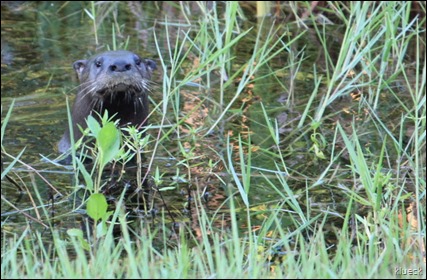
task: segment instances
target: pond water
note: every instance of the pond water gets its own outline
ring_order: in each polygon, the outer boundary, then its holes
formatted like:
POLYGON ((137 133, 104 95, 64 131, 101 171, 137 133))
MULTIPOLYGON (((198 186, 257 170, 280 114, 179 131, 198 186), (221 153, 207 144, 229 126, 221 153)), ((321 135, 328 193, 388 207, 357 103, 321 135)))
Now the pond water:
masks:
MULTIPOLYGON (((9 154, 16 156, 25 148, 21 161, 36 169, 63 195, 71 194, 72 176, 66 168, 47 162, 43 158, 55 159, 58 155, 56 146, 67 125, 66 100, 73 101, 78 83, 71 63, 113 46, 112 29, 114 25, 116 43, 119 49, 125 46, 143 57, 153 59, 159 64, 159 54, 169 63, 167 39, 171 40, 196 27, 189 24, 177 8, 165 3, 160 15, 157 9, 147 4, 136 4, 117 2, 96 7, 109 16, 97 28, 95 36, 93 23, 83 9, 90 9, 89 5, 82 2, 2 2, 2 63, 1 82, 2 121, 13 100, 15 104, 1 144, 9 154), (159 40, 160 50, 155 47, 154 32, 159 40), (170 20, 169 28, 165 23, 166 15, 170 20)), ((267 110, 269 120, 277 119, 281 131, 281 148, 290 174, 283 173, 302 206, 309 204, 319 211, 331 211, 338 217, 346 210, 346 197, 334 190, 335 182, 317 181, 328 163, 319 158, 310 150, 312 146, 309 133, 304 133, 297 127, 314 87, 313 76, 313 64, 322 69, 322 56, 320 45, 308 30, 294 46, 296 53, 303 50, 306 57, 301 67, 293 74, 293 67, 284 69, 289 57, 287 53, 280 55, 258 73, 259 77, 251 86, 244 90, 229 110, 224 121, 217 125, 214 133, 204 138, 184 140, 180 142, 194 148, 191 152, 200 157, 200 165, 193 164, 191 170, 191 192, 193 196, 202 195, 207 191, 210 195, 206 207, 215 211, 226 199, 227 188, 233 183, 226 170, 219 168, 210 171, 209 159, 215 162, 226 158, 227 136, 237 148, 238 135, 252 144, 251 163, 254 167, 251 182, 250 200, 254 210, 254 220, 258 219, 259 209, 278 206, 283 199, 274 192, 271 185, 277 183, 275 161, 277 154, 267 126, 262 106, 267 110), (262 76, 271 71, 277 71, 276 75, 262 76), (291 90, 297 94, 291 94, 284 89, 291 90)), ((188 116, 196 112, 195 116, 187 119, 186 126, 188 130, 209 126, 219 115, 222 109, 218 104, 219 86, 220 73, 213 72, 209 80, 199 82, 210 86, 205 88, 188 86, 180 89, 181 115, 188 116)), ((156 153, 152 169, 171 176, 179 169, 181 174, 189 173, 180 162, 178 141, 165 141, 156 153)), ((358 99, 342 98, 327 110, 329 124, 325 123, 323 133, 332 139, 335 131, 334 125, 338 119, 348 123, 348 128, 360 112, 351 109, 358 106, 358 99)), ((242 22, 242 31, 248 28, 255 28, 234 49, 235 58, 231 62, 231 69, 240 69, 251 56, 258 26, 256 22, 242 22)), ((28 187, 37 185, 45 204, 49 201, 47 184, 24 164, 16 164, 14 170, 28 187)), ((176 189, 165 192, 165 202, 173 211, 183 213, 188 199, 188 184, 179 184, 176 189)), ((33 206, 25 194, 21 197, 15 186, 4 180, 1 193, 22 210, 33 206)), ((150 96, 153 108, 162 101, 163 73, 159 70, 153 74, 153 80, 157 85, 150 96)), ((9 221, 22 221, 22 216, 2 202, 2 211, 9 221)), ((189 72, 197 59, 190 54, 185 59, 177 79, 189 72)), ((338 26, 329 31, 331 48, 339 44, 342 32, 338 26)), ((374 134, 362 140, 374 150, 381 145, 374 134)), ((157 107, 150 119, 150 123, 157 125, 161 122, 163 112, 157 107)), ((344 154, 342 161, 342 179, 351 181, 345 168, 348 161, 344 154)), ((235 94, 231 91, 224 99, 225 104, 235 94)), ((2 163, 10 164, 12 159, 2 156, 2 163)), ((361 127, 368 136, 373 127, 361 127)), ((295 28, 291 37, 302 31, 295 28)), ((157 131, 153 129, 149 133, 155 137, 157 131)), ((339 173, 341 168, 338 162, 335 170, 339 173)), ((169 119, 175 114, 171 108, 169 119)), ((234 155, 238 161, 238 150, 234 155)), ((240 170, 237 162, 236 169, 240 170)))

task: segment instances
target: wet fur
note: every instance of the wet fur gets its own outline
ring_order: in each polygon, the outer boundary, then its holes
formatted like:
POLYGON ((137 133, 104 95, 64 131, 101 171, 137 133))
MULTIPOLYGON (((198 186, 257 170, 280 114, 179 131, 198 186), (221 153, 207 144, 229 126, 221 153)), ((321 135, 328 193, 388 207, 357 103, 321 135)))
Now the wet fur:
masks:
MULTIPOLYGON (((130 124, 139 127, 146 125, 149 111, 148 104, 148 95, 150 92, 152 82, 150 81, 152 72, 156 67, 154 62, 150 60, 144 60, 132 52, 124 51, 111 51, 94 56, 88 60, 78 60, 73 65, 80 82, 78 93, 72 111, 73 132, 75 141, 82 136, 79 126, 86 128, 86 120, 89 115, 97 115, 93 113, 96 112, 103 116, 104 111, 108 110, 109 116, 115 115, 115 119, 118 119, 121 126, 130 124)), ((71 147, 71 142, 69 129, 66 130, 58 145, 59 152, 66 153, 71 147)))

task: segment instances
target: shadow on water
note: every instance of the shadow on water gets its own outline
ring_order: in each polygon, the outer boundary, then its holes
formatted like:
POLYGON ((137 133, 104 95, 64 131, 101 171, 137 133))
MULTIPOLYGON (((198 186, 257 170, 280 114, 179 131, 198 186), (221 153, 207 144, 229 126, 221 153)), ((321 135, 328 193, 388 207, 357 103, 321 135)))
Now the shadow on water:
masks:
MULTIPOLYGON (((194 214, 194 199, 201 197, 207 210, 214 212, 221 208, 223 220, 218 220, 218 228, 227 226, 227 192, 236 192, 226 167, 227 155, 227 136, 233 149, 232 160, 239 163, 239 135, 248 144, 244 150, 247 155, 251 148, 252 179, 250 197, 254 228, 260 225, 271 208, 286 207, 283 199, 272 186, 284 177, 304 210, 331 213, 331 223, 340 223, 346 209, 347 197, 339 190, 343 184, 350 189, 353 183, 349 175, 349 156, 343 153, 335 163, 332 174, 321 174, 329 163, 314 152, 311 136, 315 131, 309 126, 298 127, 303 112, 313 90, 313 64, 322 69, 325 60, 319 43, 309 29, 293 46, 292 54, 305 56, 300 69, 288 64, 290 53, 285 52, 259 71, 231 108, 218 130, 203 137, 197 130, 211 126, 221 110, 217 102, 219 92, 216 87, 221 76, 218 72, 197 83, 209 85, 203 88, 187 86, 180 89, 180 114, 184 119, 180 125, 180 135, 174 135, 162 142, 156 154, 152 170, 158 167, 164 178, 161 187, 171 187, 163 193, 165 201, 155 196, 155 207, 161 211, 166 203, 176 221, 183 221, 190 217, 190 226, 197 232, 197 221, 191 218, 194 214), (278 158, 278 152, 267 126, 267 120, 277 120, 281 141, 279 147, 283 158, 278 158), (285 162, 288 170, 280 174, 275 165, 276 160, 285 162), (191 154, 191 160, 182 159, 182 149, 191 154), (274 75, 265 75, 273 71, 274 75)), ((31 193, 35 193, 32 186, 37 186, 43 204, 52 203, 52 197, 57 205, 49 208, 56 217, 57 227, 65 229, 80 221, 77 214, 69 213, 75 208, 67 202, 72 199, 72 175, 67 169, 42 160, 42 156, 54 159, 57 155, 56 146, 66 126, 66 95, 73 102, 77 81, 71 66, 74 61, 105 49, 105 45, 112 46, 110 21, 97 27, 98 45, 96 45, 92 24, 83 11, 83 3, 69 2, 65 5, 50 2, 2 3, 2 100, 3 116, 15 98, 15 105, 2 144, 9 154, 16 155, 25 148, 22 161, 38 170, 46 181, 22 164, 15 165, 12 175, 19 184, 26 185, 31 193), (62 196, 58 196, 45 182, 51 183, 62 196)), ((117 4, 120 11, 117 22, 123 22, 125 27, 115 26, 119 49, 129 40, 127 48, 145 57, 156 59, 157 53, 153 39, 153 31, 157 34, 163 56, 168 58, 166 37, 172 41, 192 26, 186 23, 178 27, 170 26, 167 34, 163 20, 166 13, 179 22, 181 15, 173 7, 165 4, 163 15, 156 15, 156 10, 129 7, 130 4, 117 4)), ((322 131, 327 143, 332 143, 338 120, 349 132, 353 121, 357 129, 369 136, 362 140, 367 153, 381 149, 382 142, 375 136, 373 124, 367 126, 365 120, 371 117, 367 112, 358 110, 360 101, 357 96, 340 98, 330 106, 322 131)), ((257 26, 245 26, 255 28, 234 50, 236 58, 231 67, 236 70, 243 66, 252 53, 257 26)), ((21 201, 13 201, 20 194, 13 185, 5 181, 2 185, 2 195, 21 209, 31 208, 33 204, 25 193, 21 201)), ((24 216, 2 202, 2 216, 9 222, 23 223, 24 216)), ((161 101, 162 72, 153 75, 159 89, 152 92, 152 108, 161 101)), ((178 75, 185 76, 197 62, 197 57, 190 54, 178 75)), ((329 31, 331 49, 340 44, 341 32, 339 26, 329 31)), ((399 119, 400 113, 383 107, 385 119, 399 119)), ((158 124, 162 116, 158 108, 149 123, 158 124)), ((283 226, 292 226, 290 209, 284 216, 283 226)), ((170 110, 166 120, 174 122, 176 112, 170 110)), ((303 31, 296 29, 288 32, 290 38, 303 31)), ((325 147, 325 158, 329 157, 333 147, 325 147)), ((4 165, 10 164, 11 159, 4 157, 4 165)), ((155 137, 157 132, 154 128, 150 133, 155 137)), ((242 222, 242 231, 247 226, 242 222)), ((234 95, 231 88, 229 97, 234 95)))

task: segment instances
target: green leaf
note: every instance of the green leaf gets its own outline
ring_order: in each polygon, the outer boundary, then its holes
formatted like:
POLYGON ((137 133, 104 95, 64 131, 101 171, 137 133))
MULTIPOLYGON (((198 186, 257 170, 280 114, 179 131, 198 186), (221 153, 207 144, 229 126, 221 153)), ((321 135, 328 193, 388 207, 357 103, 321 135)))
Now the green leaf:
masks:
POLYGON ((102 218, 106 215, 108 206, 106 199, 104 195, 99 193, 95 193, 97 194, 92 194, 89 198, 87 202, 87 213, 95 222, 102 218))
POLYGON ((109 217, 113 215, 114 211, 110 211, 106 212, 106 213, 102 219, 104 220, 102 221, 106 221, 110 218, 109 217))
POLYGON ((104 166, 114 158, 117 156, 120 150, 120 133, 112 121, 104 125, 99 132, 97 136, 97 141, 101 156, 101 161, 100 163, 102 167, 104 166))
POLYGON ((98 121, 91 115, 89 115, 87 119, 87 126, 91 132, 95 137, 97 137, 101 129, 101 127, 98 121))
POLYGON ((82 161, 78 158, 77 157, 76 161, 78 165, 80 171, 85 181, 86 187, 88 190, 92 192, 94 188, 93 181, 92 177, 91 176, 84 165, 82 161))
POLYGON ((318 145, 314 144, 313 144, 312 148, 309 150, 313 150, 314 148, 315 154, 316 156, 321 159, 326 159, 326 158, 322 150, 319 149, 318 145))
POLYGON ((83 238, 83 233, 81 229, 77 229, 73 228, 74 229, 69 229, 68 228, 67 233, 70 237, 83 238))
POLYGON ((83 231, 80 229, 70 229, 66 231, 68 232, 67 233, 70 237, 74 237, 78 239, 80 243, 80 244, 84 250, 88 251, 90 250, 90 246, 87 241, 83 238, 83 231))
POLYGON ((107 233, 107 225, 105 221, 103 221, 99 223, 96 227, 96 233, 98 238, 106 235, 107 233))
POLYGON ((174 187, 164 187, 159 189, 159 191, 163 191, 161 192, 165 191, 172 190, 176 189, 176 186, 172 186, 174 187))

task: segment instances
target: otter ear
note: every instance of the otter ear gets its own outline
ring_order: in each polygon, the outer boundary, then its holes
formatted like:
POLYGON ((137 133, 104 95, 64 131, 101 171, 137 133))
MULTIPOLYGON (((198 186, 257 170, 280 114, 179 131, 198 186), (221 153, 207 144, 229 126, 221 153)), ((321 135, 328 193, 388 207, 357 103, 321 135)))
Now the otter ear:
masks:
POLYGON ((87 64, 87 60, 79 60, 73 63, 73 67, 75 70, 79 79, 80 81, 81 79, 81 75, 84 69, 86 68, 87 64))
POLYGON ((152 71, 156 70, 157 68, 156 62, 152 60, 148 59, 144 59, 144 63, 149 70, 152 71))

